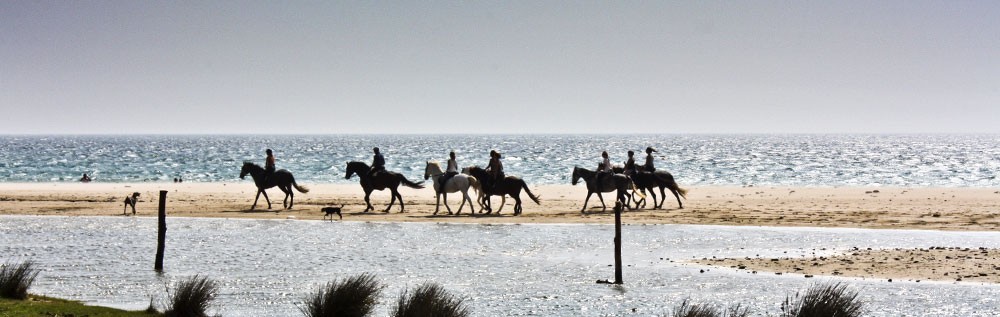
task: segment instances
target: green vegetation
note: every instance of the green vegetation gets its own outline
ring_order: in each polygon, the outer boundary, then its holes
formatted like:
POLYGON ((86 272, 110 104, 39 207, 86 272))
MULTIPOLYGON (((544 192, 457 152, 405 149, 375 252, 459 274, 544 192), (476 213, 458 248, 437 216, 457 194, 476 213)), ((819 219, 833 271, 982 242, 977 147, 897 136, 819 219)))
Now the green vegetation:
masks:
POLYGON ((399 298, 397 307, 390 315, 396 317, 409 317, 432 316, 444 317, 461 316, 470 316, 470 310, 464 305, 463 300, 452 295, 445 290, 440 285, 432 283, 427 283, 417 287, 411 295, 404 291, 399 298))
POLYGON ((26 300, 0 299, 0 317, 40 317, 63 316, 87 316, 91 317, 118 316, 126 317, 133 316, 162 316, 157 313, 149 313, 142 311, 128 311, 111 308, 95 306, 88 306, 78 302, 33 295, 29 295, 26 300))
POLYGON ((809 288, 804 296, 795 300, 787 297, 782 306, 783 317, 846 317, 861 316, 864 312, 864 305, 858 298, 859 292, 852 290, 848 290, 846 285, 837 282, 837 284, 817 285, 809 288))
POLYGON ((337 280, 328 284, 306 298, 305 307, 300 307, 301 312, 306 316, 312 317, 333 316, 369 316, 372 312, 384 287, 371 274, 366 273, 342 280, 337 280))
POLYGON ((197 275, 189 279, 179 282, 171 299, 170 306, 165 313, 166 316, 183 316, 188 317, 207 316, 205 312, 211 304, 217 294, 218 288, 218 283, 205 277, 200 277, 197 275))
POLYGON ((684 300, 673 312, 672 317, 745 317, 750 315, 749 309, 738 304, 729 308, 724 313, 721 309, 711 305, 705 305, 691 304, 688 300, 684 300))
POLYGON ((38 270, 34 268, 34 263, 30 261, 26 261, 16 265, 8 263, 0 266, 0 298, 15 299, 26 299, 28 295, 28 290, 38 274, 38 270))

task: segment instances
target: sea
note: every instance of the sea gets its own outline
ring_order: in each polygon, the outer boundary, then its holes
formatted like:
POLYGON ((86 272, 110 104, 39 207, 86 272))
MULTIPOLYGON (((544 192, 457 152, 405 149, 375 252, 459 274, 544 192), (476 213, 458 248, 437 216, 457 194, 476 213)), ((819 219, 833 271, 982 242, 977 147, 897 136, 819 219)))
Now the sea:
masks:
POLYGON ((603 151, 608 151, 613 163, 623 164, 628 150, 635 151, 636 162, 643 163, 647 146, 654 148, 655 168, 670 171, 682 186, 793 186, 1000 187, 1000 134, 909 134, 893 135, 871 134, 743 134, 730 135, 666 134, 476 135, 400 135, 339 135, 0 135, 0 182, 76 182, 85 172, 96 182, 169 182, 173 181, 221 183, 236 181, 243 161, 250 161, 263 165, 266 148, 274 149, 278 168, 291 171, 299 183, 355 183, 344 178, 346 162, 356 160, 371 163, 373 147, 379 147, 385 156, 388 169, 402 173, 410 179, 421 179, 427 161, 446 161, 449 151, 455 151, 460 166, 487 165, 490 150, 501 151, 506 174, 521 176, 530 184, 569 184, 573 166, 595 169, 603 151))

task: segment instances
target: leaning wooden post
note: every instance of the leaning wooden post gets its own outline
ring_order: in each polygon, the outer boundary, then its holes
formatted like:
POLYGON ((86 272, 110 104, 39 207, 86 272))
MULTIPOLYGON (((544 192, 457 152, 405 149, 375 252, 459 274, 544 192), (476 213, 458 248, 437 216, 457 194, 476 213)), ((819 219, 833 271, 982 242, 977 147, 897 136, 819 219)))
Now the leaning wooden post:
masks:
POLYGON ((623 284, 622 277, 622 269, 621 246, 621 208, 615 208, 615 237, 614 241, 615 247, 615 279, 614 284, 623 284))
POLYGON ((160 193, 158 213, 158 236, 157 249, 155 261, 155 271, 163 271, 163 260, 165 244, 166 224, 166 196, 168 191, 161 189, 160 193))

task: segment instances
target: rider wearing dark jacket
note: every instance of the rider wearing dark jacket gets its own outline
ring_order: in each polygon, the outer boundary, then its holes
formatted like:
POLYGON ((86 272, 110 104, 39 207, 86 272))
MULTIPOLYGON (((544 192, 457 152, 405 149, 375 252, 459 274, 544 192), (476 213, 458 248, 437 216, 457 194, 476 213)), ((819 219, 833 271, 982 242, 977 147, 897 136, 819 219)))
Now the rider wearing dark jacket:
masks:
POLYGON ((644 166, 643 164, 644 170, 645 171, 649 172, 653 172, 655 171, 654 162, 654 158, 652 154, 652 153, 657 151, 651 147, 647 147, 646 150, 647 155, 646 158, 644 166))
POLYGON ((265 173, 264 180, 265 182, 274 174, 275 170, 275 158, 271 149, 266 149, 265 169, 265 173))
POLYGON ((369 170, 369 175, 373 175, 378 172, 385 171, 385 160, 378 147, 374 147, 373 150, 374 154, 372 166, 370 172, 369 170))
POLYGON ((501 180, 505 177, 503 170, 503 166, 500 160, 501 154, 495 150, 492 150, 490 154, 491 159, 486 170, 492 176, 493 188, 501 180))

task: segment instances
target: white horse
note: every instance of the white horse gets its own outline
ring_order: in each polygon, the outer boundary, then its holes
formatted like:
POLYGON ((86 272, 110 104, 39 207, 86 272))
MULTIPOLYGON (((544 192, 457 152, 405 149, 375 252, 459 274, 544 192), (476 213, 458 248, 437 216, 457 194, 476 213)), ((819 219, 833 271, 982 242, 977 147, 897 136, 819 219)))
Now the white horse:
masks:
POLYGON ((439 180, 444 174, 438 162, 432 161, 426 161, 425 176, 425 180, 433 177, 433 183, 437 201, 434 215, 438 213, 441 202, 441 196, 444 195, 444 203, 448 211, 448 215, 453 213, 447 203, 447 194, 461 191, 463 195, 462 203, 457 213, 460 214, 467 200, 474 213, 473 202, 468 194, 468 190, 473 182, 478 183, 474 176, 462 174, 457 174, 451 177, 445 185, 443 191, 439 191, 439 180))

